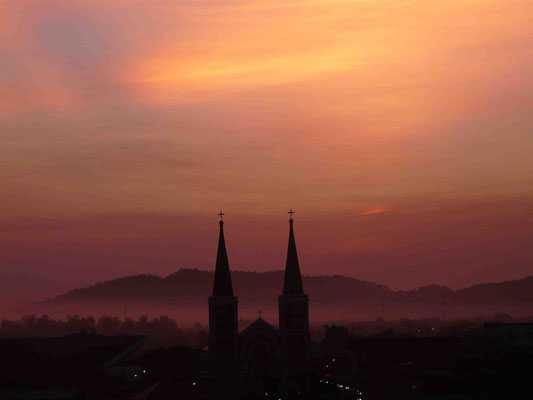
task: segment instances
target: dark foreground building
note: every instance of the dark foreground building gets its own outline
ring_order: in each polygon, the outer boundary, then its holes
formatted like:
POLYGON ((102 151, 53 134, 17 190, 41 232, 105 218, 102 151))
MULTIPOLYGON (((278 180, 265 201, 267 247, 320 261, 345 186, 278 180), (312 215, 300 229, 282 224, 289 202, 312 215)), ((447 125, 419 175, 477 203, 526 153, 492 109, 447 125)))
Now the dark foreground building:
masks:
POLYGON ((293 228, 294 222, 291 211, 289 239, 283 289, 278 298, 279 308, 279 329, 275 327, 260 317, 242 331, 238 332, 238 299, 234 294, 224 237, 222 216, 221 212, 219 241, 216 262, 214 283, 212 295, 209 299, 209 337, 210 373, 217 377, 242 375, 265 376, 277 376, 298 375, 305 371, 310 357, 310 346, 308 296, 304 293, 298 259, 293 228))
POLYGON ((125 398, 128 394, 139 390, 147 371, 138 364, 127 361, 128 357, 143 345, 149 337, 143 336, 105 336, 94 333, 77 333, 62 337, 52 337, 12 338, 0 339, 0 400, 68 400, 114 398, 125 398))

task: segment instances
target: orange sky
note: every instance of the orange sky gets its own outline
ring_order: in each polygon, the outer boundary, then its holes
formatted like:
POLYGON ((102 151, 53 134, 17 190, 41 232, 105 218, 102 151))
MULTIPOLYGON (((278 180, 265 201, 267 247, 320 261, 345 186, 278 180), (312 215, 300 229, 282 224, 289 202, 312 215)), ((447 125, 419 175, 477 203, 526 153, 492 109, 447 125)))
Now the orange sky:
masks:
POLYGON ((473 282, 518 277, 530 273, 533 199, 533 32, 531 0, 368 0, 126 1, 6 1, 0 2, 0 231, 3 271, 32 275, 61 273, 65 278, 86 281, 139 272, 165 273, 186 266, 211 267, 216 211, 224 208, 228 219, 248 232, 233 234, 248 244, 246 249, 234 242, 234 264, 246 269, 281 268, 287 226, 271 222, 285 219, 288 207, 297 209, 299 243, 308 250, 306 273, 342 273, 406 288, 436 282, 459 286, 473 282), (152 233, 154 221, 183 221, 161 235, 152 233), (106 240, 95 222, 102 218, 112 237, 106 240), (183 223, 207 225, 199 229, 183 223))

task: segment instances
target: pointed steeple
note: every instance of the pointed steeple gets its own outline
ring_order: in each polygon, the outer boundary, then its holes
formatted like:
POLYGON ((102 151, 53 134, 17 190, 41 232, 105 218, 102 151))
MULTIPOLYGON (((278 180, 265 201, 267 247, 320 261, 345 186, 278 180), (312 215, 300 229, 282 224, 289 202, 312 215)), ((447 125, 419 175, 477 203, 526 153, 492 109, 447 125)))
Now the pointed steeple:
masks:
POLYGON ((292 214, 295 212, 292 209, 289 211, 290 217, 289 221, 290 227, 288 248, 285 272, 283 294, 286 295, 304 295, 302 282, 299 265, 295 241, 294 235, 292 214))
POLYGON ((233 296, 233 291, 228 259, 227 254, 224 237, 223 226, 224 223, 222 219, 223 213, 219 212, 220 219, 219 224, 220 228, 218 248, 216 262, 214 283, 213 290, 213 296, 233 296))

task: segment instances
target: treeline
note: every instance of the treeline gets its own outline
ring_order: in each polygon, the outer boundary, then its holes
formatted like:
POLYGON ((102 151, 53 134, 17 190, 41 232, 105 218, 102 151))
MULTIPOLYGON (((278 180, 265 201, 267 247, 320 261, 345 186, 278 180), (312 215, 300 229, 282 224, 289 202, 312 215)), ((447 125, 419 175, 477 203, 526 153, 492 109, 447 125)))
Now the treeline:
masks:
MULTIPOLYGON (((64 319, 53 319, 46 315, 37 316, 33 315, 25 315, 21 319, 15 320, 4 319, 0 323, 0 338, 33 337, 39 336, 43 337, 64 336, 81 332, 105 335, 147 335, 157 343, 163 346, 178 345, 200 348, 207 346, 208 336, 207 327, 199 324, 189 328, 180 327, 175 320, 165 315, 153 318, 143 315, 137 320, 127 318, 123 320, 106 314, 96 319, 91 316, 84 317, 77 315, 72 315, 64 319)), ((384 320, 380 318, 370 321, 330 321, 344 328, 349 336, 361 337, 384 336, 407 336, 416 337, 439 336, 471 336, 481 333, 484 322, 533 322, 533 316, 514 318, 504 313, 499 313, 489 317, 479 317, 471 319, 456 320, 424 319, 417 320, 413 319, 384 320)), ((310 327, 311 337, 318 342, 324 339, 326 331, 325 326, 321 323, 312 323, 310 327)), ((245 321, 240 329, 244 328, 250 321, 245 321)))
POLYGON ((405 318, 392 320, 385 320, 381 318, 371 321, 347 322, 337 321, 337 324, 346 327, 352 336, 370 337, 375 336, 398 336, 421 337, 439 336, 458 337, 466 337, 476 335, 482 332, 485 323, 501 322, 499 323, 533 322, 533 316, 513 317, 506 313, 495 313, 494 315, 488 316, 480 316, 469 319, 455 319, 447 320, 435 318, 421 319, 409 319, 405 318))
POLYGON ((136 321, 128 318, 124 320, 108 315, 104 315, 96 319, 92 316, 84 317, 77 315, 72 315, 64 319, 53 319, 46 315, 37 316, 33 315, 26 315, 18 320, 3 319, 0 324, 0 337, 6 338, 27 337, 39 336, 43 337, 64 336, 80 332, 105 335, 147 335, 155 339, 161 339, 172 338, 174 343, 186 346, 203 347, 207 344, 207 332, 204 326, 198 325, 192 328, 180 328, 176 321, 165 315, 153 318, 143 315, 136 321))

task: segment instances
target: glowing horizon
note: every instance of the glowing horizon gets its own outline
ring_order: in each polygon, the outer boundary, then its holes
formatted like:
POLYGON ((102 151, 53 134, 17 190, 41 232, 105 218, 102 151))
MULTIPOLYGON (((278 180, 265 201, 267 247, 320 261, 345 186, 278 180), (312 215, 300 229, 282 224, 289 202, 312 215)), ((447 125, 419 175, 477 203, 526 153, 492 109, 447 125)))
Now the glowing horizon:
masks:
MULTIPOLYGON (((39 270, 64 271, 82 254, 89 260, 79 268, 87 281, 98 274, 90 269, 117 250, 106 277, 153 268, 162 275, 176 267, 209 265, 211 243, 205 243, 207 229, 182 225, 166 232, 165 237, 151 234, 155 220, 208 221, 220 208, 257 222, 256 229, 244 230, 257 239, 262 233, 270 251, 284 239, 272 225, 291 206, 303 220, 297 239, 309 252, 308 273, 319 273, 324 269, 404 287, 436 281, 453 285, 522 276, 533 262, 528 248, 533 199, 533 132, 533 82, 530 71, 533 60, 533 28, 528 19, 533 5, 526 0, 411 0, 399 3, 391 0, 209 1, 137 1, 126 4, 98 1, 27 3, 8 1, 0 3, 0 54, 3 66, 0 81, 0 161, 2 224, 0 231, 6 270, 30 275, 39 270), (94 222, 102 218, 111 236, 110 242, 103 241, 94 222), (128 250, 147 260, 131 267, 128 250), (316 233, 306 234, 304 230, 322 229, 325 239, 316 233), (48 250, 56 246, 62 249, 57 255, 48 250), (396 230, 408 230, 408 239, 396 230)), ((278 261, 275 255, 264 256, 259 239, 235 261, 258 271, 278 261)))

